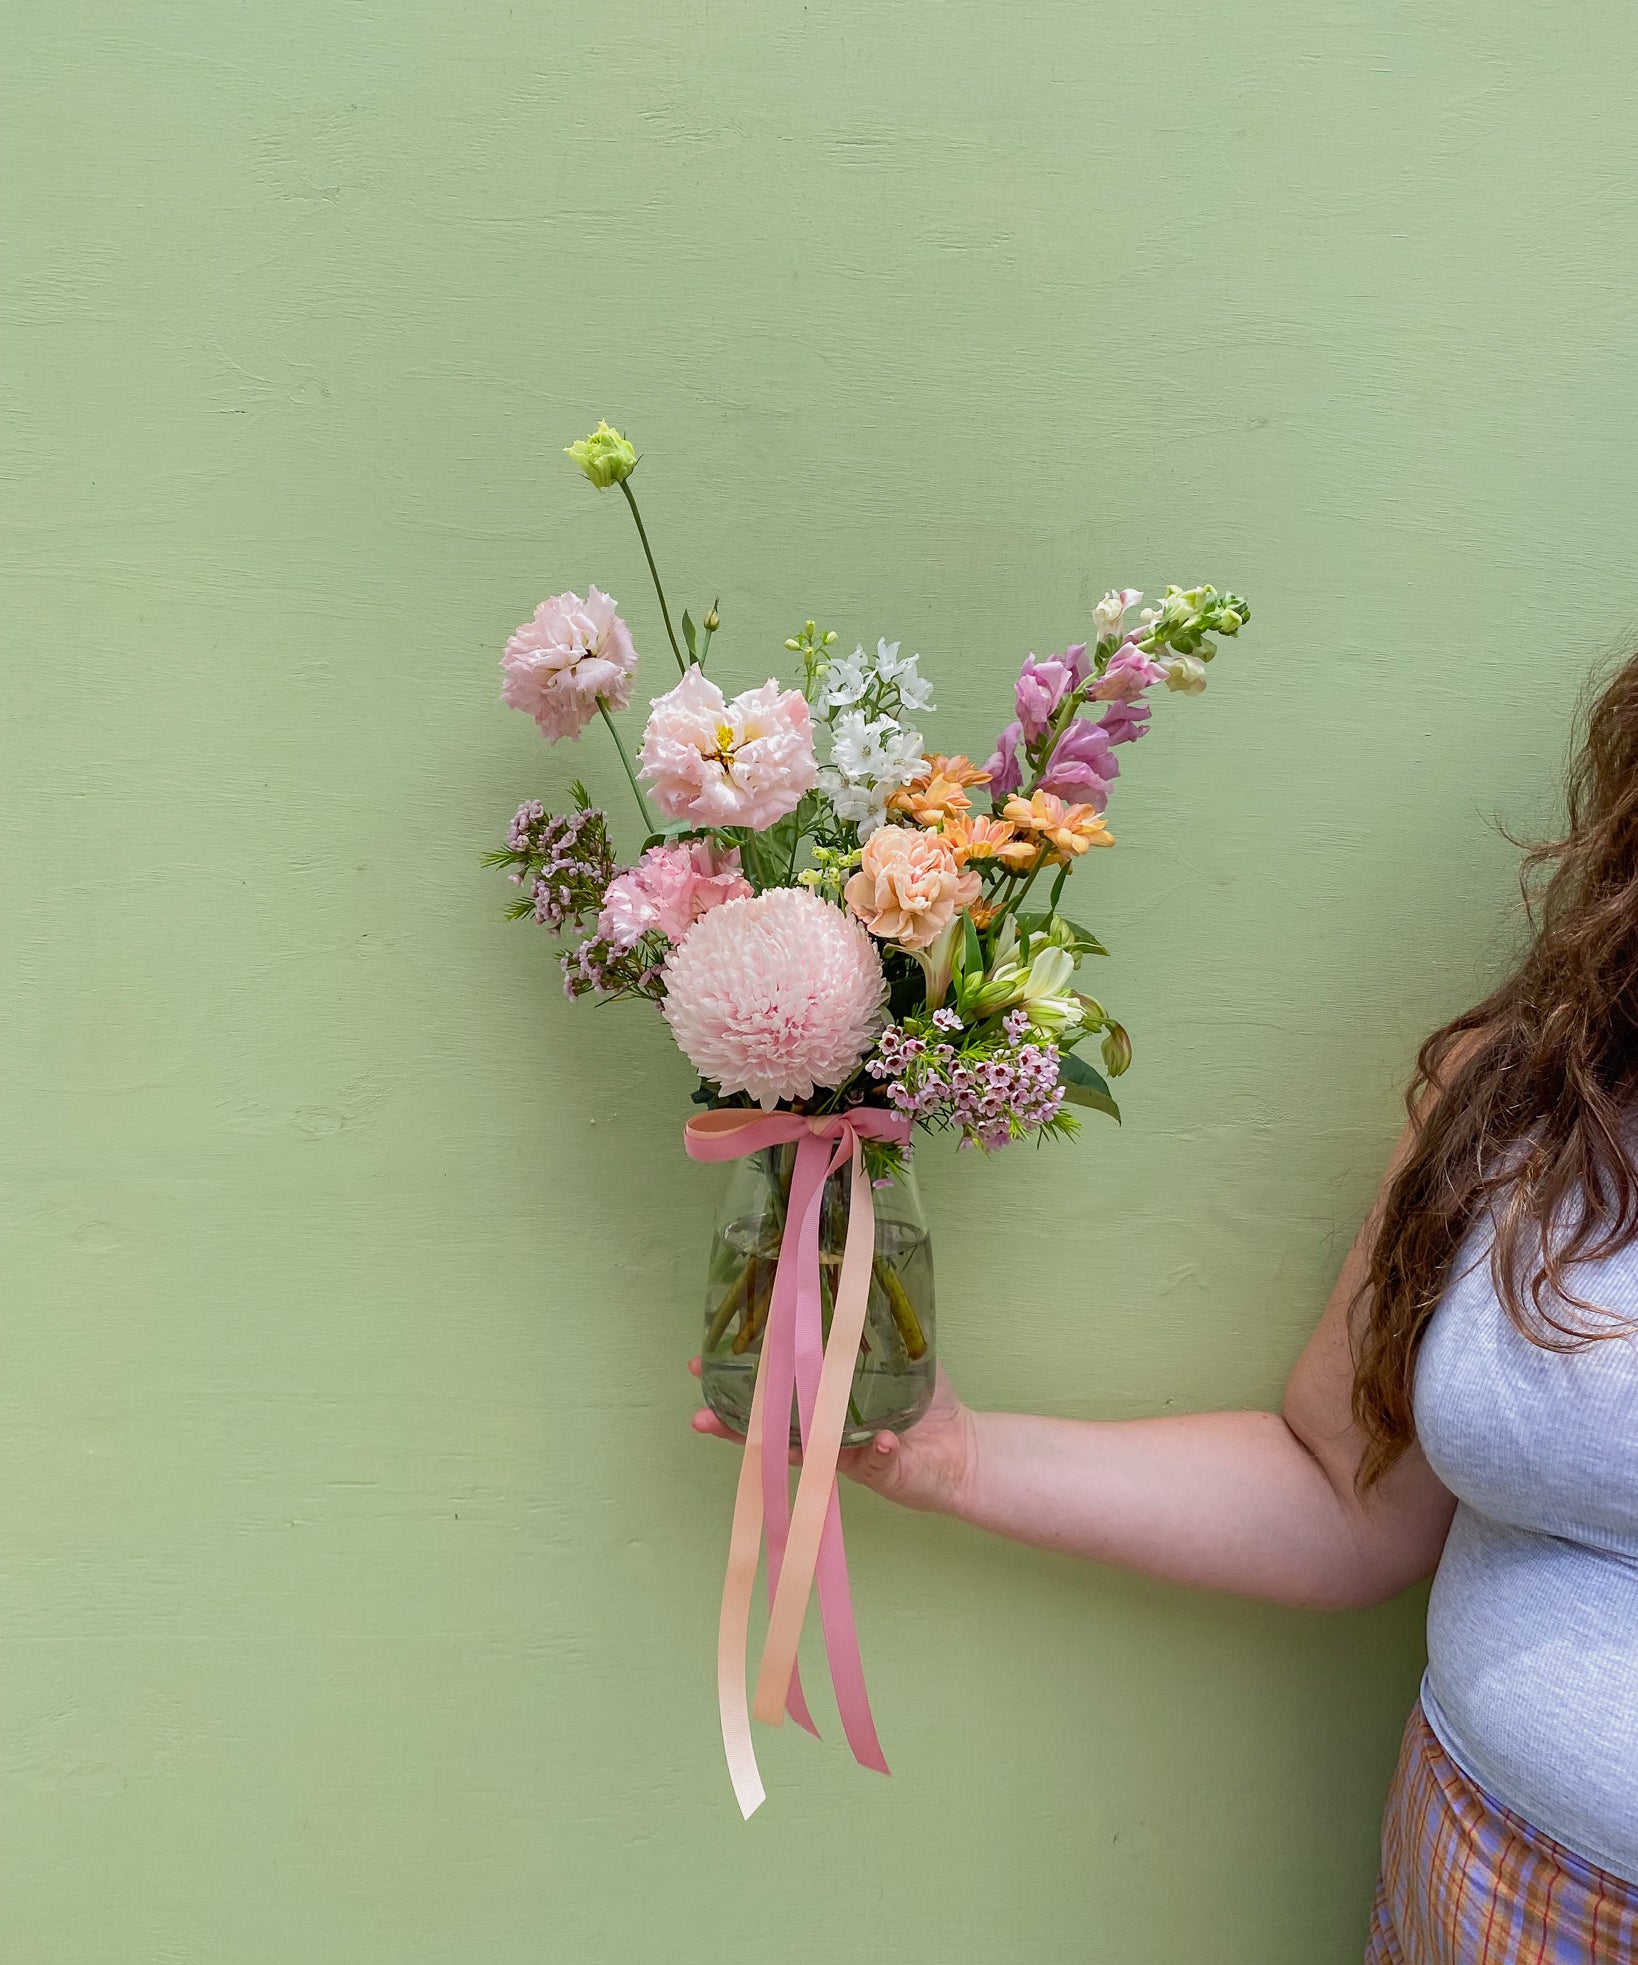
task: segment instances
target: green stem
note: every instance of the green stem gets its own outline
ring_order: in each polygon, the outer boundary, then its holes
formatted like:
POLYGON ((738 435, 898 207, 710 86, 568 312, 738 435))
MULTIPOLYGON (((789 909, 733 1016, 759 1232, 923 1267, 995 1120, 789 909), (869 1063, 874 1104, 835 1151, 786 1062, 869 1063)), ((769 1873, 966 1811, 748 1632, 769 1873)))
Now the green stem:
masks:
POLYGON ((1009 896, 999 909, 995 922, 992 926, 992 933, 999 929, 1001 922, 1010 916, 1014 916, 1047 859, 1044 850, 1027 874, 1022 876, 1022 884, 1016 893, 1009 896))
POLYGON ((927 1341, 915 1309, 896 1270, 878 1253, 873 1258, 874 1277, 887 1301, 894 1323, 909 1358, 914 1362, 924 1356, 927 1349, 927 1341))
POLYGON ((620 485, 635 522, 658 598, 667 635, 680 671, 686 676, 688 667, 674 633, 668 607, 643 522, 628 480, 622 478, 620 485))
POLYGON ((643 793, 617 732, 606 703, 599 696, 598 708, 611 736, 640 811, 646 833, 653 831, 653 821, 643 793))

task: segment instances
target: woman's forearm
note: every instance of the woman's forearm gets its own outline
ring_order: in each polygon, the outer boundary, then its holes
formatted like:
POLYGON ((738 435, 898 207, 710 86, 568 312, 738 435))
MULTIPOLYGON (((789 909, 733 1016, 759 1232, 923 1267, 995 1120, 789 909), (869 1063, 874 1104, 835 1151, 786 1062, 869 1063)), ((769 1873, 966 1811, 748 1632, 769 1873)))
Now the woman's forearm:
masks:
POLYGON ((1298 1604, 1340 1607, 1377 1601, 1408 1585, 1426 1567, 1390 1537, 1385 1543, 1352 1493, 1340 1494, 1325 1469, 1280 1416, 1264 1412, 1222 1413, 1101 1423, 1002 1413, 971 1413, 968 1467, 946 1505, 956 1517, 1010 1538, 1197 1586, 1298 1604))

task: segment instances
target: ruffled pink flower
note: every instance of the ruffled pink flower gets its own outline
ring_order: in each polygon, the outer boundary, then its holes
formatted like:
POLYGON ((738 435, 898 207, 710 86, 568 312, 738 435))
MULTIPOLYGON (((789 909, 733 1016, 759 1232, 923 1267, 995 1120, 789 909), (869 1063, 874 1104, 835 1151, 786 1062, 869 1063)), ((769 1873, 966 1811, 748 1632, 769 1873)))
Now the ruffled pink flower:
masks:
POLYGON ((641 770, 653 787, 654 801, 666 817, 702 825, 738 825, 760 831, 795 809, 803 795, 814 787, 818 776, 808 707, 800 691, 782 690, 774 679, 727 702, 719 688, 694 665, 673 690, 655 700, 639 753, 641 770))
POLYGON ((658 933, 679 944, 697 920, 717 906, 752 894, 750 884, 740 875, 738 850, 718 852, 708 840, 649 849, 635 867, 617 875, 606 889, 597 926, 597 935, 618 952, 628 952, 646 933, 658 933))
POLYGON ((679 1046, 704 1079, 728 1093, 747 1092, 766 1110, 846 1081, 873 1045, 882 1021, 887 989, 876 949, 860 925, 804 888, 775 888, 753 898, 734 900, 707 913, 666 959, 664 1014, 679 1046))
POLYGON ((572 593, 557 595, 540 604, 532 617, 508 639, 502 661, 504 702, 531 715, 544 735, 552 741, 573 737, 597 714, 600 701, 614 711, 628 706, 637 657, 630 634, 612 599, 592 585, 584 600, 572 593))

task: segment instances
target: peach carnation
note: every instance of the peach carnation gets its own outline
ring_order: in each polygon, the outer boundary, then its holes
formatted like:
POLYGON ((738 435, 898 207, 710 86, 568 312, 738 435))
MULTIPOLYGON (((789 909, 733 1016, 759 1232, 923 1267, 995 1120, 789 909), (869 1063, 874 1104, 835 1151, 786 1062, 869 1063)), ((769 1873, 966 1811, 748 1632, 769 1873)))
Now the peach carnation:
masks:
POLYGON ((552 741, 576 737, 603 704, 613 711, 628 706, 637 657, 630 633, 610 597, 591 585, 584 600, 571 592, 555 596, 538 605, 531 620, 519 627, 507 641, 502 660, 504 702, 531 715, 544 735, 552 741))
POLYGON ((957 909, 977 899, 982 889, 979 874, 959 868, 951 844, 941 835, 890 825, 873 832, 864 846, 859 869, 847 882, 843 894, 848 907, 878 939, 895 942, 910 952, 926 949, 950 923, 957 909))
POLYGON ((846 1081, 871 1048, 882 1022, 887 989, 876 949, 857 923, 804 888, 774 888, 756 897, 733 900, 708 912, 665 960, 663 1013, 679 1046, 703 1077, 726 1093, 747 1092, 766 1110, 846 1081))
POLYGON ((790 812, 816 783, 817 771, 808 706, 800 691, 782 690, 774 679, 727 702, 719 688, 694 665, 670 692, 654 700, 639 756, 641 771, 653 787, 655 803, 668 818, 701 825, 737 825, 762 830, 790 812))
POLYGON ((713 908, 753 893, 749 883, 740 875, 738 850, 717 851, 709 840, 651 848, 634 867, 614 877, 605 891, 596 933, 618 952, 628 952, 644 934, 654 932, 681 943, 696 921, 713 908))

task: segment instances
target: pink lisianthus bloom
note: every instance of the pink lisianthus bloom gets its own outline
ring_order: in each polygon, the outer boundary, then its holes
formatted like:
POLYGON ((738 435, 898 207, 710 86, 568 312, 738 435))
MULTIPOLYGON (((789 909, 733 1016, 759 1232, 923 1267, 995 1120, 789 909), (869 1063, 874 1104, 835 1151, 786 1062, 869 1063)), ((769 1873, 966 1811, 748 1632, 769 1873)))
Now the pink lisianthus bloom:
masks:
POLYGON ((740 875, 738 850, 718 852, 708 840, 688 843, 651 848, 635 867, 616 875, 605 891, 597 928, 598 936, 618 952, 627 953, 645 933, 658 933, 679 944, 697 920, 713 908, 753 893, 749 883, 740 875))
POLYGON ((1112 655, 1103 674, 1089 693, 1092 700, 1113 702, 1134 703, 1152 684, 1165 680, 1166 671, 1134 642, 1126 642, 1112 655))
POLYGON ((1015 709, 1024 733, 1032 744, 1040 738, 1067 695, 1084 680, 1086 672, 1086 647, 1082 644, 1070 648, 1063 655, 1039 660, 1032 654, 1026 659, 1015 687, 1015 709))
POLYGON ((666 959, 664 1015, 680 1048, 703 1077, 726 1093, 747 1092, 765 1109, 845 1082, 872 1047, 883 1020, 887 988, 876 949, 858 923, 804 888, 774 888, 752 898, 734 900, 707 913, 666 959))
POLYGON ((504 702, 531 715, 548 740, 575 738, 603 704, 615 711, 628 705, 637 656, 630 634, 612 599, 592 585, 584 600, 571 592, 555 596, 538 605, 533 616, 508 638, 502 660, 504 702))
POLYGON ((951 922, 958 908, 969 906, 981 896, 982 885, 978 871, 959 868, 951 843, 938 834, 887 824, 870 835, 863 849, 860 866, 845 884, 844 897, 848 909, 880 940, 894 942, 911 953, 928 948, 951 922))
POLYGON ((1109 752, 1114 738, 1104 724, 1077 718, 1060 734, 1038 788, 1066 800, 1087 802, 1099 813, 1106 808, 1109 784, 1119 775, 1119 763, 1109 752))
POLYGON ((808 705, 799 690, 782 690, 774 679, 727 702, 719 688, 694 665, 670 692, 654 700, 639 754, 640 769, 653 788, 655 803, 667 818, 702 825, 737 825, 762 830, 790 812, 816 783, 817 770, 808 705))

